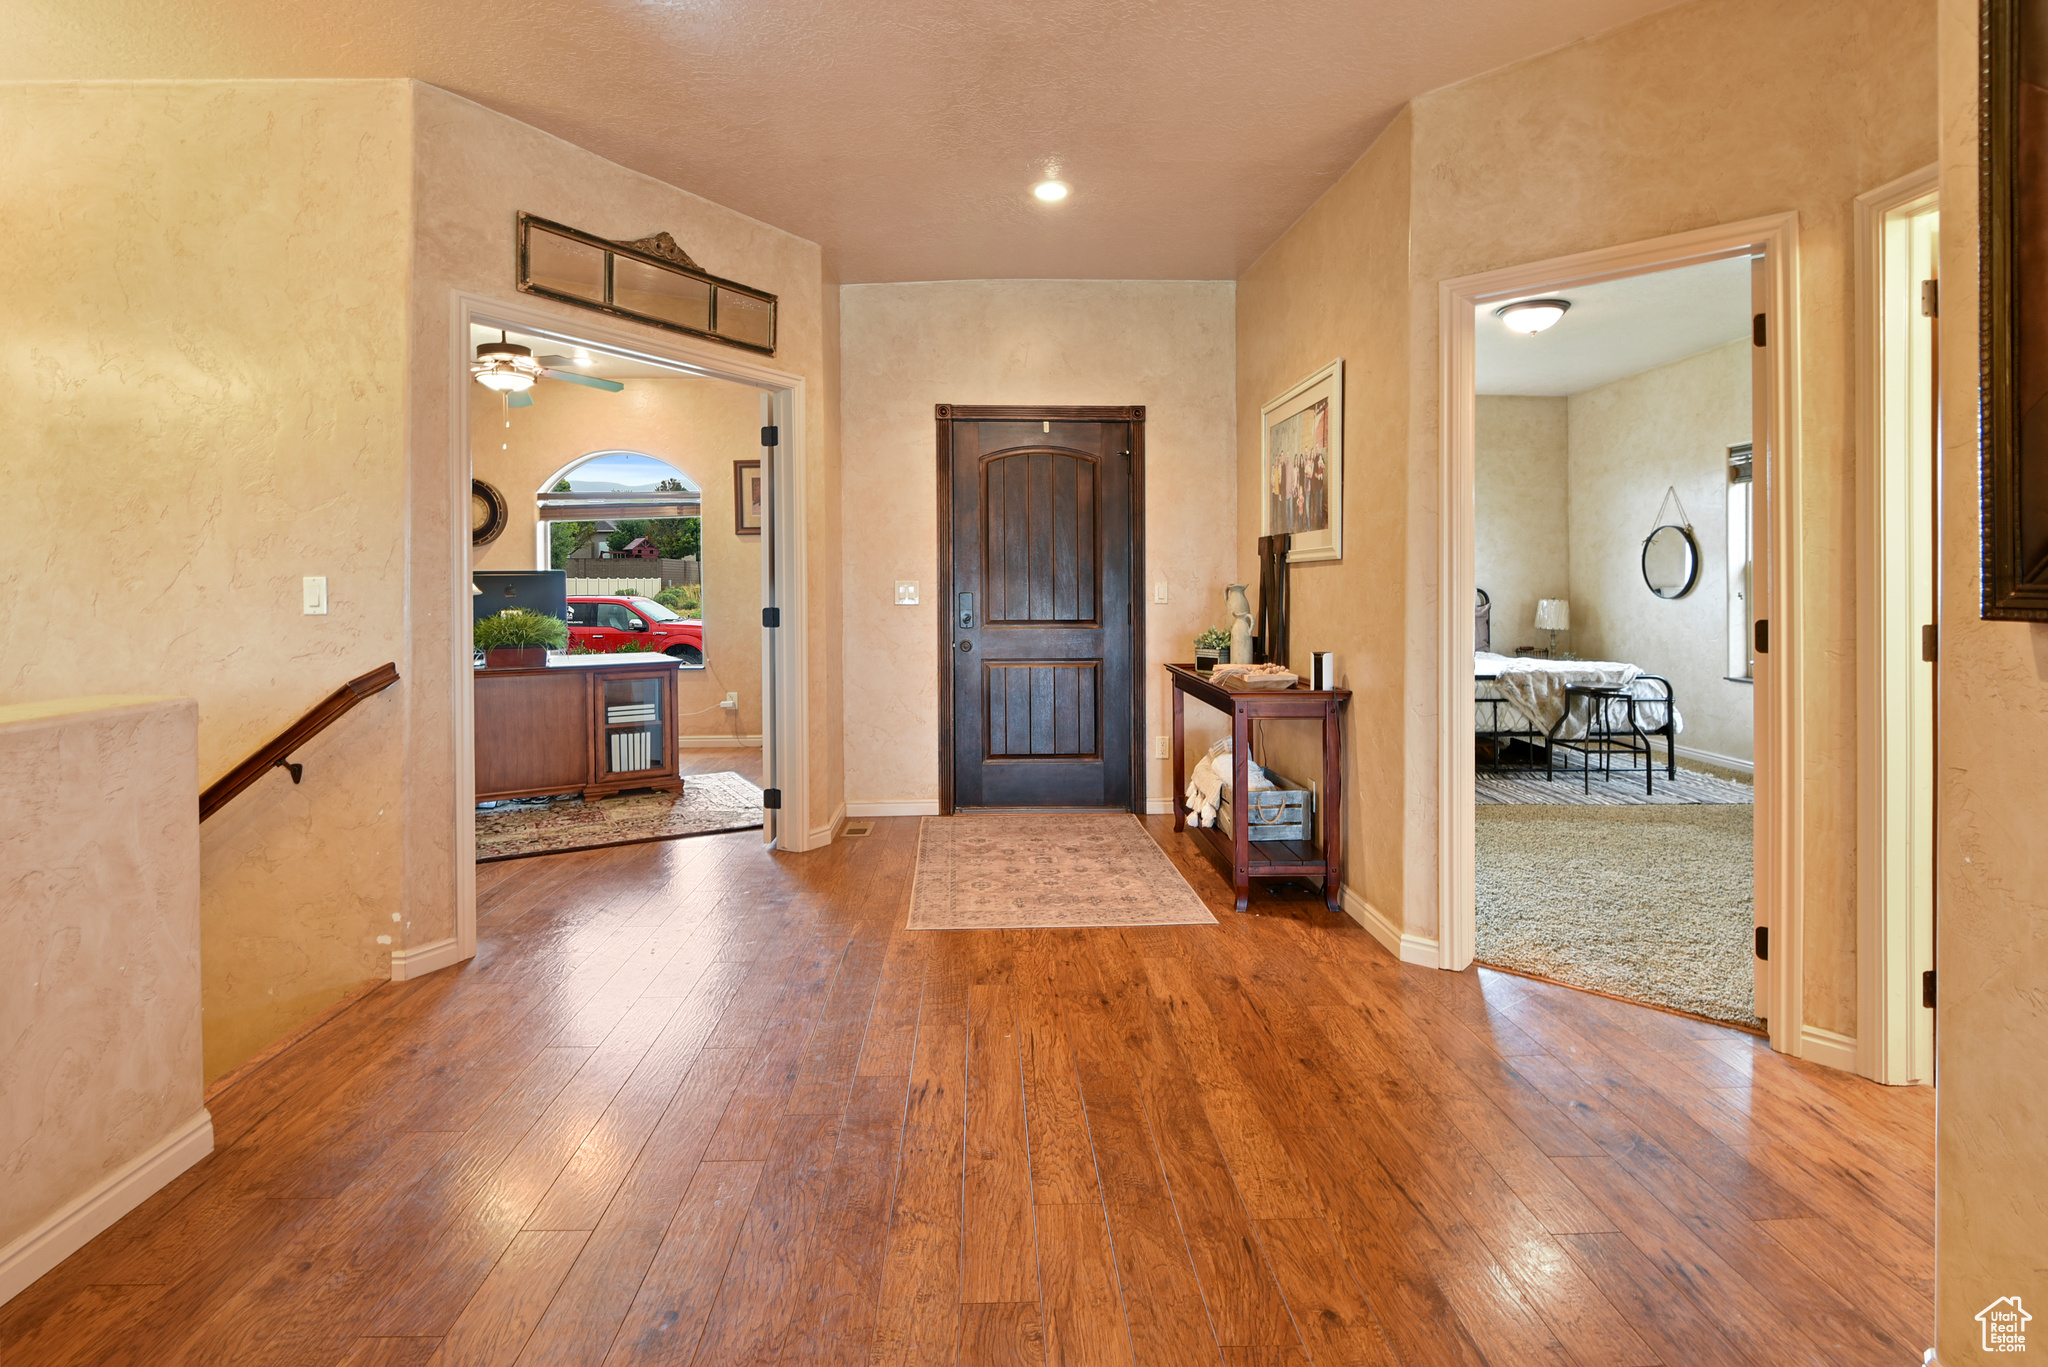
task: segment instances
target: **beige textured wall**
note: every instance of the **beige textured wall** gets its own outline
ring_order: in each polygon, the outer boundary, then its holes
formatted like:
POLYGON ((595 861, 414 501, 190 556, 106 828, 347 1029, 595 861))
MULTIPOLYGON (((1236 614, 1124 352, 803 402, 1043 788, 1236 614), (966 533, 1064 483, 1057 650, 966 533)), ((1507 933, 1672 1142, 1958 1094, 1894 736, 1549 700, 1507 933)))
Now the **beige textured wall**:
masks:
MULTIPOLYGON (((1354 691, 1344 716, 1345 884, 1393 921, 1425 934, 1434 934, 1434 888, 1411 872, 1435 842, 1434 792, 1421 793, 1411 769, 1434 743, 1434 730, 1417 719, 1414 700, 1426 685, 1401 645, 1413 625, 1428 622, 1429 605, 1407 536, 1417 499, 1433 500, 1433 474, 1417 478, 1407 439, 1409 419, 1407 250, 1413 113, 1405 110, 1367 152, 1238 282, 1237 338, 1238 568, 1243 581, 1256 584, 1261 406, 1337 357, 1345 359, 1344 561, 1292 566, 1290 641, 1298 670, 1314 650, 1338 653, 1338 682, 1354 691)), ((1321 764, 1308 741, 1269 730, 1270 761, 1287 773, 1315 773, 1321 764)))
POLYGON ((347 679, 392 659, 408 677, 297 753, 306 781, 265 778, 202 827, 207 1075, 216 1076, 364 979, 384 975, 401 881, 403 707, 414 682, 405 668, 405 322, 411 156, 407 88, 396 81, 18 85, 0 89, 0 126, 37 132, 0 142, 0 225, 9 240, 38 245, 0 260, 9 324, 0 331, 0 410, 8 414, 7 484, 17 504, 0 578, 0 702, 45 700, 110 688, 190 696, 198 701, 198 783, 210 783, 347 679), (330 614, 302 616, 300 576, 328 577, 330 614))
POLYGON ((2001 1296, 2019 1295, 2035 1318, 2027 1338, 2038 1353, 2048 1331, 2048 1260, 2042 1256, 2048 1221, 2048 953, 2048 841, 2043 840, 2044 773, 2048 773, 2048 624, 1979 621, 1977 88, 1978 8, 1971 0, 1941 0, 1943 503, 1939 741, 1941 766, 1937 944, 1940 984, 1937 1031, 1939 1094, 1936 1231, 1937 1349, 1945 1365, 1981 1360, 1976 1313, 2001 1296))
POLYGON ((1571 605, 1575 651, 1583 657, 1627 661, 1671 680, 1684 724, 1681 745, 1740 760, 1752 759, 1754 686, 1727 680, 1726 606, 1727 447, 1751 440, 1751 346, 1747 339, 1569 397, 1571 605), (1701 553, 1700 581, 1683 599, 1661 600, 1649 591, 1641 575, 1642 544, 1672 487, 1690 518, 1701 553))
POLYGON ((203 1104, 200 990, 200 864, 196 801, 198 708, 191 699, 93 697, 0 708, 0 878, 0 1155, 0 1250, 200 1114, 203 1104))
POLYGON ((473 471, 505 493, 512 515, 503 535, 474 554, 473 565, 480 570, 536 569, 535 496, 568 462, 600 450, 632 450, 669 463, 702 488, 705 669, 680 671, 677 690, 682 736, 759 736, 761 732, 761 538, 734 532, 732 461, 759 459, 759 391, 728 381, 690 378, 625 379, 623 391, 610 393, 573 385, 543 383, 532 406, 510 411, 510 429, 498 396, 478 385, 471 386, 473 471), (738 713, 715 708, 729 690, 741 694, 738 713))
MULTIPOLYGON (((1511 656, 1517 646, 1549 647, 1549 634, 1533 628, 1539 598, 1570 598, 1570 500, 1568 468, 1567 400, 1561 397, 1488 395, 1477 398, 1475 438, 1475 583, 1489 594, 1492 649, 1511 656)), ((1569 648, 1573 637, 1559 637, 1559 649, 1569 648)))
MULTIPOLYGON (((446 91, 415 83, 415 238, 411 356, 412 540, 415 547, 411 601, 417 696, 431 699, 415 720, 409 782, 416 792, 439 793, 452 770, 451 631, 468 632, 467 609, 458 624, 450 620, 451 589, 466 572, 466 461, 448 450, 451 293, 460 290, 556 315, 566 332, 598 316, 515 291, 514 234, 517 211, 524 210, 613 239, 632 239, 667 230, 709 271, 778 294, 778 352, 767 364, 806 378, 810 613, 802 625, 812 665, 813 712, 828 694, 819 666, 829 668, 837 624, 829 593, 839 557, 836 501, 830 497, 837 458, 825 330, 824 265, 817 245, 635 172, 446 91)), ((435 891, 454 887, 458 813, 421 819, 408 832, 407 879, 435 891)), ((824 717, 814 716, 805 738, 812 780, 808 826, 822 828, 832 815, 841 756, 824 717)), ((439 897, 421 900, 410 943, 430 943, 454 933, 452 915, 439 897)), ((640 325, 603 320, 631 331, 640 325)))
MULTIPOLYGON (((1934 6, 1916 0, 1694 0, 1597 37, 1424 96, 1240 282, 1240 415, 1334 352, 1372 377, 1391 366, 1402 379, 1405 407, 1377 402, 1361 385, 1346 408, 1390 429, 1365 435, 1394 447, 1358 474, 1359 432, 1347 432, 1348 494, 1364 485, 1388 511, 1375 539, 1400 548, 1316 570, 1359 600, 1401 600, 1407 621, 1369 621, 1366 610, 1339 607, 1339 652, 1373 660, 1375 697, 1352 707, 1357 751, 1388 742, 1374 767, 1386 789, 1359 813, 1370 825, 1348 880, 1381 910, 1397 885, 1409 932, 1436 935, 1435 749, 1439 283, 1448 278, 1792 209, 1800 214, 1804 508, 1800 630, 1806 679, 1805 995, 1809 1023, 1854 1035, 1854 730, 1850 328, 1852 198, 1935 157, 1934 6), (1331 328, 1325 309, 1385 273, 1374 258, 1404 251, 1405 338, 1331 328), (1360 193, 1378 163, 1413 159, 1412 187, 1360 193), (1292 350, 1294 364, 1261 372, 1253 357, 1292 350)), ((1255 478, 1257 426, 1240 422, 1241 482, 1255 478)), ((1250 550, 1241 512, 1240 555, 1250 550)))
MULTIPOLYGON (((841 290, 845 532, 844 574, 847 795, 849 802, 919 802, 937 799, 937 544, 934 404, 1145 404, 1148 737, 1168 730, 1163 663, 1191 656, 1194 635, 1222 619, 1222 590, 1236 566, 1229 533, 1236 515, 1232 463, 1233 286, 1227 282, 973 281, 848 287, 841 290), (920 582, 920 606, 895 607, 892 587, 898 578, 920 582), (1167 606, 1151 602, 1151 586, 1163 578, 1170 586, 1167 606)), ((1151 759, 1148 793, 1162 799, 1168 795, 1168 762, 1151 759)))

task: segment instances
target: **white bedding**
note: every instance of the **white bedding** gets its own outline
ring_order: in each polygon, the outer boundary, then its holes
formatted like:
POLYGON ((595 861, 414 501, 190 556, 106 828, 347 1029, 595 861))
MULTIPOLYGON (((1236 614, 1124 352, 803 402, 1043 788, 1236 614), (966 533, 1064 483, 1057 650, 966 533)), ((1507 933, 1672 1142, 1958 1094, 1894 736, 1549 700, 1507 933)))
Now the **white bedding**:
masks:
MULTIPOLYGON (((1518 720, 1539 734, 1547 734, 1565 713, 1565 689, 1575 686, 1624 687, 1642 698, 1657 698, 1656 706, 1637 706, 1637 724, 1647 730, 1658 729, 1664 717, 1663 689, 1654 683, 1635 688, 1641 668, 1621 662, 1563 661, 1525 657, 1509 657, 1483 651, 1474 653, 1478 698, 1500 697, 1501 723, 1518 720)), ((1560 739, 1578 739, 1586 733, 1586 705, 1582 701, 1558 733, 1560 739)), ((1626 708, 1616 708, 1609 724, 1626 729, 1626 708)), ((1670 708, 1674 734, 1682 730, 1682 719, 1675 707, 1670 708)), ((1479 708, 1476 722, 1484 729, 1491 707, 1479 708)))

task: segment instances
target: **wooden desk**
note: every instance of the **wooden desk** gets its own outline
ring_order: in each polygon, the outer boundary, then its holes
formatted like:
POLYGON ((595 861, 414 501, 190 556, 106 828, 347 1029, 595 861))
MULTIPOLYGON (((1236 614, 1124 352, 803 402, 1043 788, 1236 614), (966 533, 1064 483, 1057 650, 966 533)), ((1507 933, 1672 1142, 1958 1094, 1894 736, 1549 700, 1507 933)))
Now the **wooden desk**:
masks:
POLYGON ((1349 689, 1313 690, 1299 683, 1287 690, 1225 690, 1201 675, 1192 664, 1168 664, 1173 691, 1172 714, 1173 793, 1176 831, 1187 830, 1184 700, 1189 695, 1231 716, 1234 828, 1228 838, 1214 827, 1194 827, 1199 842, 1226 863, 1233 879, 1236 911, 1246 911, 1253 877, 1321 876, 1326 904, 1332 911, 1341 910, 1342 828, 1341 813, 1341 740, 1338 711, 1351 695, 1349 689), (1271 719, 1321 720, 1323 732, 1323 771, 1320 787, 1322 838, 1320 849, 1311 841, 1250 841, 1248 769, 1252 721, 1271 719))
POLYGON ((676 673, 681 661, 662 654, 554 656, 543 667, 474 669, 476 801, 572 793, 595 797, 641 788, 678 789, 676 737, 676 673), (614 764, 613 737, 648 732, 643 765, 636 759, 614 764), (645 709, 652 705, 652 716, 611 721, 610 708, 645 709))

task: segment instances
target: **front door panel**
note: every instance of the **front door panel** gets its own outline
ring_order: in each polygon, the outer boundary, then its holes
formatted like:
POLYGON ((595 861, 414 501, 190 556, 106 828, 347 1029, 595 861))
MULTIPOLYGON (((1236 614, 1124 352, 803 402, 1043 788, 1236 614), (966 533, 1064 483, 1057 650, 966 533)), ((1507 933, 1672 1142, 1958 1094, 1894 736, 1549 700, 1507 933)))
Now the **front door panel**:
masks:
POLYGON ((1130 422, 1003 421, 951 422, 952 615, 950 674, 955 807, 1131 807, 1134 739, 1133 469, 1130 422))

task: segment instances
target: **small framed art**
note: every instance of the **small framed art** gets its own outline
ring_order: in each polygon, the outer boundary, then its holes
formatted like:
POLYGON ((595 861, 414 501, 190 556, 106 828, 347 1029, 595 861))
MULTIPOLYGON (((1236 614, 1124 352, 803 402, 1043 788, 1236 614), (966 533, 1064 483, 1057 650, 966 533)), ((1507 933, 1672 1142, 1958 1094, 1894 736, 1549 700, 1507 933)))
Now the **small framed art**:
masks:
POLYGON ((1262 536, 1289 535, 1287 562, 1333 561, 1342 559, 1342 522, 1343 362, 1339 358, 1262 407, 1262 536))
POLYGON ((763 479, 761 460, 734 461, 735 525, 736 535, 761 535, 764 503, 763 479))

